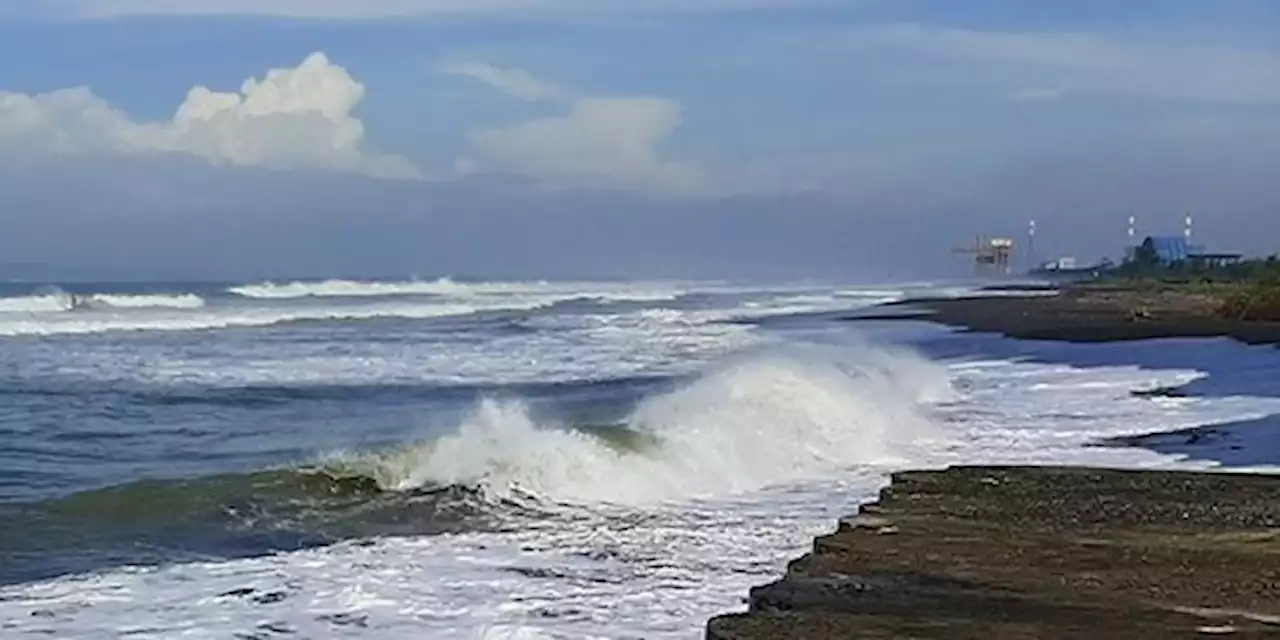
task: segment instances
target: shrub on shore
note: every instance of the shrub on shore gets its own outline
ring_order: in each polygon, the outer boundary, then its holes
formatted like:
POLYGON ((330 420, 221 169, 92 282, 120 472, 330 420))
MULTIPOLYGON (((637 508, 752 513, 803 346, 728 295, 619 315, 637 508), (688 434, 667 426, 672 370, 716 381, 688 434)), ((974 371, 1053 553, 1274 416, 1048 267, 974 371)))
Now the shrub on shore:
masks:
POLYGON ((1224 296, 1221 312, 1225 317, 1235 320, 1274 321, 1280 321, 1280 281, 1254 283, 1236 290, 1224 296))

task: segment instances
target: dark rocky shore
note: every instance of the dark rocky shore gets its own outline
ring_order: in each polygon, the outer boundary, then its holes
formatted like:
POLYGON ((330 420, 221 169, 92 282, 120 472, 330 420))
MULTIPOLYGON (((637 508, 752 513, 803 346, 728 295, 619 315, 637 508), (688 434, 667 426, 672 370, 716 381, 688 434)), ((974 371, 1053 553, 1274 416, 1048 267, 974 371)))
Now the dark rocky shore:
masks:
POLYGON ((720 616, 709 623, 706 637, 717 640, 868 638, 1183 638, 1223 634, 1235 638, 1280 635, 1280 476, 1058 468, 956 468, 898 473, 877 501, 841 523, 836 533, 816 539, 813 552, 791 563, 783 580, 751 590, 748 613, 720 616))
POLYGON ((848 319, 852 321, 922 319, 975 331, 1000 333, 1014 338, 1082 342, 1100 342, 1177 337, 1230 337, 1251 344, 1280 344, 1280 322, 1233 320, 1220 314, 1222 300, 1212 293, 1183 287, 1121 286, 1084 285, 1064 287, 1057 295, 1017 296, 922 300, 891 304, 848 319))
MULTIPOLYGON (((706 637, 715 640, 874 638, 1085 638, 1280 637, 1280 476, 1189 472, 1136 471, 1066 468, 972 468, 896 473, 878 500, 840 522, 836 533, 816 539, 813 552, 791 563, 784 579, 751 590, 747 613, 719 616, 709 623, 706 637)), ((1252 344, 1280 344, 1280 322, 1231 320, 1222 315, 1220 297, 1184 287, 1122 287, 1089 285, 1065 287, 1053 295, 924 300, 885 305, 847 320, 923 320, 1022 339, 1095 342, 1182 337, 1228 337, 1252 344)), ((1100 446, 1186 446, 1224 436, 1210 426, 1173 433, 1104 441, 1100 446)), ((1149 395, 1179 395, 1179 389, 1160 389, 1149 395)))

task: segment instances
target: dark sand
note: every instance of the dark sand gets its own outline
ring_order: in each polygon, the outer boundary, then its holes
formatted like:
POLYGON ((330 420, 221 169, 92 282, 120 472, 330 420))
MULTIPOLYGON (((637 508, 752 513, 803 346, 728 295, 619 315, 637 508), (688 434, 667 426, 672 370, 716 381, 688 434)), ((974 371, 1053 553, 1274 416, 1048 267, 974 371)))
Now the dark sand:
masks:
POLYGON ((759 640, 783 638, 1122 638, 1128 640, 1223 636, 1241 638, 1280 635, 1280 477, 1236 474, 1114 471, 1061 468, 958 468, 945 471, 897 473, 877 504, 864 506, 861 515, 842 521, 836 533, 816 539, 813 552, 792 563, 783 580, 751 590, 748 613, 720 616, 709 623, 707 637, 717 640, 759 640))
MULTIPOLYGON (((896 474, 878 503, 864 506, 860 515, 841 522, 836 533, 816 539, 813 552, 791 563, 783 580, 751 590, 748 613, 718 616, 708 624, 707 637, 716 640, 875 638, 1159 639, 1193 637, 1280 637, 1280 476, 1047 468, 970 468, 896 474)), ((1023 339, 1094 342, 1180 337, 1228 337, 1254 344, 1280 344, 1280 323, 1233 321, 1219 316, 1220 299, 1184 288, 1125 287, 1071 286, 1052 296, 928 300, 888 305, 848 320, 924 320, 1023 339)), ((1194 446, 1226 437, 1212 426, 1177 433, 1113 439, 1099 446, 1194 446)), ((1180 395, 1180 389, 1158 389, 1140 395, 1180 395)))
POLYGON ((1064 287, 1058 295, 1016 296, 929 300, 894 303, 880 307, 884 312, 869 311, 847 320, 929 320, 974 331, 1000 333, 1014 338, 1082 342, 1100 342, 1177 337, 1229 337, 1251 344, 1280 344, 1280 322, 1237 321, 1224 318, 1218 313, 1222 301, 1213 294, 1175 287, 1109 287, 1089 285, 1064 287))

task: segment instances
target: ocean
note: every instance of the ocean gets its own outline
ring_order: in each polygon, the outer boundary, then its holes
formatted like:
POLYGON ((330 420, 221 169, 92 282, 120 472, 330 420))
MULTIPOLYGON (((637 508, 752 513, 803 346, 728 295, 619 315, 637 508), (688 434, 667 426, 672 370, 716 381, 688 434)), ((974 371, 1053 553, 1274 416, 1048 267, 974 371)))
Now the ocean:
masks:
POLYGON ((1221 340, 1170 340, 1104 345, 1023 342, 912 321, 845 321, 878 303, 919 297, 975 295, 966 283, 786 284, 680 281, 495 282, 441 281, 0 285, 0 638, 698 638, 710 616, 743 609, 748 588, 771 581, 839 519, 876 495, 894 470, 964 464, 1085 464, 1127 468, 1244 468, 1227 453, 1249 447, 1245 430, 1210 454, 1096 446, 1101 439, 1212 424, 1256 424, 1280 413, 1280 351, 1221 340), (1138 396, 1132 391, 1189 384, 1187 397, 1138 396))

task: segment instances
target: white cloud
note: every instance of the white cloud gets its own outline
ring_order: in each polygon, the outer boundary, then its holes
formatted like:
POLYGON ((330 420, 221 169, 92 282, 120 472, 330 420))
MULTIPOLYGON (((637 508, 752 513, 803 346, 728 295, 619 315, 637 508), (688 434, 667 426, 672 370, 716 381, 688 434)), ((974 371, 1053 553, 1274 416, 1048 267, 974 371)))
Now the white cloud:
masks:
POLYGON ((441 65, 441 72, 475 79, 523 100, 534 101, 544 101, 560 99, 568 96, 568 92, 555 84, 538 79, 524 70, 511 68, 507 69, 499 68, 484 62, 457 62, 441 65))
POLYGON ((704 13, 721 11, 763 9, 786 9, 825 4, 846 6, 852 0, 699 0, 695 2, 684 0, 54 0, 72 16, 89 19, 142 15, 248 15, 335 19, 364 19, 386 17, 493 17, 553 18, 648 13, 704 13))
MULTIPOLYGON (((465 173, 492 171, 523 175, 554 186, 637 190, 650 192, 691 193, 705 187, 705 175, 694 165, 663 158, 658 147, 681 125, 682 106, 674 100, 655 97, 585 97, 572 99, 568 114, 471 132, 471 141, 476 156, 459 159, 457 169, 465 173)), ((484 62, 448 65, 444 72, 474 78, 509 94, 528 100, 570 99, 568 91, 517 69, 501 69, 484 62)))
POLYGON ((218 164, 280 168, 308 168, 334 170, 387 178, 420 177, 421 171, 404 157, 372 154, 365 149, 363 123, 352 114, 364 95, 364 87, 322 53, 311 54, 296 68, 272 69, 262 79, 248 78, 238 92, 217 92, 202 86, 193 87, 170 121, 137 122, 83 86, 35 95, 0 91, 0 141, 6 149, 55 154, 102 155, 188 154, 218 164))
POLYGON ((474 132, 471 139, 481 159, 464 161, 464 166, 514 172, 533 177, 547 184, 669 192, 692 192, 702 184, 702 174, 692 165, 663 159, 655 148, 680 125, 681 109, 677 102, 658 98, 639 97, 635 98, 589 98, 578 101, 567 115, 529 121, 505 127, 474 132))

